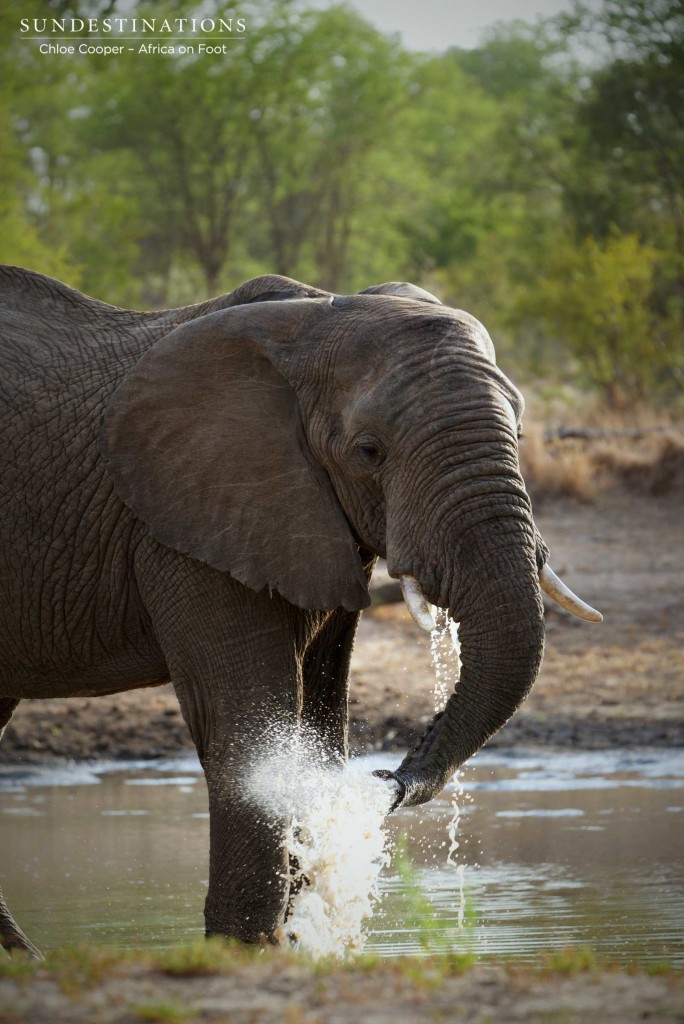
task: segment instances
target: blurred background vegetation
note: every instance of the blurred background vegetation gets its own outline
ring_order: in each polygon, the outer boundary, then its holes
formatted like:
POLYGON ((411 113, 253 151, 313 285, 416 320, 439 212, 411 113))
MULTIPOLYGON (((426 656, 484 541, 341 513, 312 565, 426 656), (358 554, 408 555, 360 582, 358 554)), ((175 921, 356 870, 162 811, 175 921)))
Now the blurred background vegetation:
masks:
POLYGON ((467 309, 487 324, 506 367, 521 376, 580 382, 618 411, 639 403, 681 409, 684 384, 684 12, 681 0, 606 0, 533 24, 500 23, 484 35, 478 48, 420 55, 365 21, 350 3, 310 10, 304 0, 250 0, 238 6, 250 29, 221 56, 47 57, 17 35, 18 18, 110 14, 173 16, 224 13, 224 5, 170 0, 162 6, 94 0, 73 9, 65 2, 10 2, 0 12, 0 75, 5 102, 0 113, 0 261, 38 269, 113 304, 150 308, 196 302, 260 273, 278 272, 339 292, 354 291, 381 280, 410 279, 438 293, 449 304, 467 309))

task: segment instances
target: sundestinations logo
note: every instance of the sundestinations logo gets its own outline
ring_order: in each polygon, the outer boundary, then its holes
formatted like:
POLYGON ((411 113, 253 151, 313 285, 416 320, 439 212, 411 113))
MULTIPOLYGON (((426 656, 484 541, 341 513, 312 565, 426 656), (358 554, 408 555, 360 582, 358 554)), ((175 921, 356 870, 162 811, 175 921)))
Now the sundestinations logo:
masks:
POLYGON ((31 33, 35 36, 52 35, 74 35, 85 31, 95 34, 108 34, 113 33, 185 35, 186 34, 240 34, 246 31, 245 18, 170 18, 112 17, 103 18, 48 18, 20 19, 20 29, 21 33, 31 33))
POLYGON ((248 29, 244 17, 140 17, 108 16, 100 18, 71 17, 67 18, 22 18, 19 23, 20 35, 25 39, 38 41, 40 53, 48 55, 92 54, 114 56, 127 52, 146 54, 220 54, 229 52, 230 47, 221 40, 243 37, 248 29), (107 37, 106 43, 101 42, 102 37, 107 37))

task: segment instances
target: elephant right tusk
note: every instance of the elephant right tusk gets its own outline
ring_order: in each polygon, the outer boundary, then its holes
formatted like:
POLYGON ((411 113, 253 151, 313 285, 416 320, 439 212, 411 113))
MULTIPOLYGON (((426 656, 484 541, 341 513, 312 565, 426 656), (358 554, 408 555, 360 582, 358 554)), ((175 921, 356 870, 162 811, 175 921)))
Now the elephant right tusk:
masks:
POLYGON ((553 571, 548 564, 544 564, 539 576, 540 586, 544 592, 566 610, 577 617, 586 621, 599 622, 604 621, 601 613, 586 603, 571 591, 553 571))
POLYGON ((406 604, 416 624, 430 633, 436 629, 436 624, 429 604, 417 580, 413 576, 401 575, 400 582, 403 596, 406 604))

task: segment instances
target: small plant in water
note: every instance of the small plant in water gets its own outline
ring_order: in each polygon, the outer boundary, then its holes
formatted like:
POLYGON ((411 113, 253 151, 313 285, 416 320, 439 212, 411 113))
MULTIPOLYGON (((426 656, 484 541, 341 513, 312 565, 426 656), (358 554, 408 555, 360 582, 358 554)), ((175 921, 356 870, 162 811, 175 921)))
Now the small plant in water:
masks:
POLYGON ((631 964, 627 972, 637 973, 642 971, 650 976, 684 974, 684 968, 677 968, 669 961, 664 960, 660 961, 653 961, 642 965, 638 964, 634 965, 634 972, 631 971, 631 964))
MULTIPOLYGON (((455 937, 453 929, 446 927, 437 917, 433 905, 421 885, 415 868, 410 858, 406 833, 401 835, 395 846, 394 865, 402 885, 402 899, 405 910, 403 920, 406 927, 414 931, 423 950, 429 954, 444 953, 455 937)), ((459 909, 459 922, 457 933, 465 948, 461 951, 450 951, 443 958, 445 968, 452 974, 466 969, 475 962, 475 954, 468 947, 472 945, 471 938, 474 925, 474 911, 470 900, 466 901, 464 893, 459 893, 459 903, 465 906, 465 910, 459 909)))
POLYGON ((544 965, 547 970, 560 973, 571 974, 596 970, 605 965, 600 964, 596 954, 590 947, 579 947, 577 948, 566 948, 548 952, 544 957, 544 965))

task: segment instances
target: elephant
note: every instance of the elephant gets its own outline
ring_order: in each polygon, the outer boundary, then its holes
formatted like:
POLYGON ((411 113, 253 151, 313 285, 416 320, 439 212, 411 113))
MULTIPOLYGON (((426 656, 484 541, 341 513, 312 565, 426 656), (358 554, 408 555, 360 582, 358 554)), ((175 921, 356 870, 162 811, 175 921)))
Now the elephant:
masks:
MULTIPOLYGON (((369 579, 379 555, 400 584, 415 620, 431 630, 433 604, 459 624, 462 676, 449 701, 396 771, 378 773, 392 791, 393 807, 428 802, 523 702, 538 672, 545 640, 540 584, 573 613, 592 621, 601 616, 567 589, 548 566, 548 551, 536 528, 517 459, 524 399, 497 366, 492 342, 481 322, 415 286, 394 281, 342 296, 280 276, 264 275, 201 305, 141 313, 108 305, 36 272, 5 266, 0 271, 0 387, 2 438, 0 498, 0 733, 21 699, 103 695, 172 681, 206 777, 210 815, 210 866, 205 931, 249 942, 276 942, 291 897, 284 827, 273 827, 244 799, 237 781, 256 731, 277 715, 315 730, 333 757, 347 757, 349 665, 360 611, 369 605, 369 579)), ((41 955, 12 917, 0 892, 0 940, 6 950, 41 955)))

